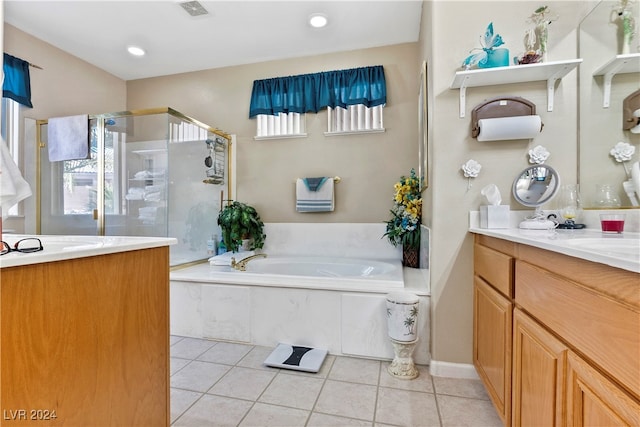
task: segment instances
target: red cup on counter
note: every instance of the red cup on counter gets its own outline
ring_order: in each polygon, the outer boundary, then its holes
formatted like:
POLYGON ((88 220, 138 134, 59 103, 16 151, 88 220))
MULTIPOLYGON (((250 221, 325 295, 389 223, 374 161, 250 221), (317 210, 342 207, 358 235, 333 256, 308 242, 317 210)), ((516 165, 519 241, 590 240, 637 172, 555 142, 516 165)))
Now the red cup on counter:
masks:
POLYGON ((623 232, 624 228, 625 214, 615 213, 617 214, 600 214, 601 227, 602 233, 610 233, 619 234, 623 232))

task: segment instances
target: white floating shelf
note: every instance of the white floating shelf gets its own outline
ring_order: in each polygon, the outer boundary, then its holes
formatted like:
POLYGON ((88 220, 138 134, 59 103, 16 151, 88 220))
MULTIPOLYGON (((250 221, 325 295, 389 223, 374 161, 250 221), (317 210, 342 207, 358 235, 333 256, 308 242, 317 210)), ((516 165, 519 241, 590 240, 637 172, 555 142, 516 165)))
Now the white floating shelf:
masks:
POLYGON ((604 76, 604 93, 603 108, 608 108, 610 104, 611 85, 613 77, 617 74, 636 73, 640 72, 640 53, 633 53, 631 54, 624 54, 618 55, 609 61, 593 73, 594 76, 604 76))
POLYGON ((456 72, 454 79, 450 87, 452 89, 460 89, 460 118, 465 117, 466 88, 527 82, 540 81, 547 81, 547 96, 548 100, 547 111, 553 111, 554 92, 555 82, 562 78, 579 65, 583 59, 573 59, 575 60, 558 61, 482 69, 478 69, 456 72))

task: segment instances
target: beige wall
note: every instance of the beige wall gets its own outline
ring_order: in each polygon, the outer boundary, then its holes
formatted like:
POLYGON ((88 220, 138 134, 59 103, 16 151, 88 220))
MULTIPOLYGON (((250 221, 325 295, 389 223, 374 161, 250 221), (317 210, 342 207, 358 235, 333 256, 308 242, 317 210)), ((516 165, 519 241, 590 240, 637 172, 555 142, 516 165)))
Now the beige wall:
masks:
POLYGON ((124 110, 126 106, 126 85, 124 81, 41 40, 33 37, 10 25, 5 23, 4 28, 4 52, 20 58, 43 68, 41 69, 30 68, 33 109, 23 108, 24 117, 36 119, 46 119, 50 117, 63 116, 88 113, 93 114, 124 110))
POLYGON ((183 113, 237 136, 237 194, 234 199, 254 205, 266 222, 381 222, 387 219, 392 204, 393 186, 400 176, 408 173, 412 167, 417 167, 417 101, 419 68, 417 64, 417 44, 412 43, 378 48, 223 68, 127 82, 127 106, 131 109, 168 105, 183 113), (326 137, 322 134, 326 129, 326 110, 319 113, 306 115, 307 138, 254 141, 256 126, 255 119, 248 119, 249 105, 253 81, 259 79, 350 68, 383 64, 387 85, 387 105, 384 110, 385 133, 326 137), (295 212, 294 184, 297 177, 337 176, 343 179, 336 187, 336 208, 334 213, 299 214, 295 212))
MULTIPOLYGON (((466 119, 458 118, 459 91, 450 89, 454 74, 471 48, 477 47, 479 35, 483 33, 489 22, 493 22, 495 31, 503 37, 512 56, 522 52, 521 41, 527 17, 539 6, 539 2, 521 1, 486 2, 482 1, 450 2, 439 1, 428 5, 433 14, 422 21, 423 39, 431 32, 433 44, 423 42, 421 55, 428 59, 433 79, 431 125, 434 137, 430 141, 432 153, 430 211, 424 213, 432 231, 431 272, 432 300, 432 353, 434 360, 458 363, 472 363, 472 237, 467 231, 469 210, 476 210, 483 201, 479 191, 487 184, 496 184, 501 189, 504 204, 510 204, 513 210, 525 209, 512 199, 510 192, 511 184, 518 172, 528 166, 527 150, 541 143, 552 153, 547 163, 558 171, 564 183, 576 182, 577 158, 577 72, 573 71, 556 86, 554 112, 546 112, 546 82, 539 82, 472 88, 467 88, 466 119), (483 100, 505 95, 521 96, 534 102, 544 123, 544 132, 532 141, 479 142, 470 136, 470 110, 483 100), (460 168, 470 158, 483 165, 480 174, 467 191, 467 179, 463 177, 460 168)), ((561 18, 550 26, 550 60, 575 59, 577 54, 576 28, 585 11, 580 1, 549 2, 552 8, 561 18)))
MULTIPOLYGON (((38 120, 54 117, 88 113, 93 114, 126 110, 126 85, 124 81, 106 72, 12 26, 5 23, 3 31, 4 52, 42 67, 42 69, 30 68, 30 74, 33 108, 21 107, 21 114, 23 118, 38 120)), ((25 216, 29 216, 26 227, 23 218, 13 218, 6 221, 3 227, 18 232, 35 232, 35 197, 33 196, 24 201, 25 216)), ((22 138, 25 142, 21 155, 27 164, 20 165, 35 194, 35 154, 37 149, 33 138, 22 138)))
MULTIPOLYGON (((449 89, 455 71, 491 20, 513 54, 518 54, 526 19, 540 3, 529 1, 469 2, 438 2, 424 2, 420 42, 291 60, 275 61, 126 82, 126 109, 168 106, 237 136, 238 199, 255 205, 266 222, 380 222, 386 220, 392 203, 393 184, 412 167, 417 167, 417 102, 419 65, 424 58, 429 64, 429 118, 430 186, 424 195, 424 223, 432 228, 431 269, 432 303, 432 355, 434 360, 457 363, 472 363, 472 239, 468 232, 468 212, 481 205, 480 189, 491 182, 497 184, 512 209, 523 209, 510 197, 510 185, 517 173, 528 165, 527 151, 539 143, 552 152, 548 164, 557 169, 565 183, 576 182, 577 116, 577 72, 573 72, 556 86, 554 112, 546 112, 546 85, 542 82, 467 89, 467 118, 474 105, 486 99, 501 95, 521 96, 535 102, 545 125, 544 132, 533 141, 490 142, 480 143, 470 137, 470 120, 458 118, 458 91, 449 89), (387 79, 388 104, 385 110, 385 133, 360 136, 324 137, 326 113, 307 115, 308 138, 270 141, 254 141, 255 121, 247 119, 252 80, 256 79, 370 65, 384 65, 387 79), (294 181, 297 176, 339 175, 344 179, 337 187, 337 208, 334 214, 295 214, 294 209, 294 181), (472 157, 484 166, 469 190, 459 167, 472 157)), ((49 107, 40 117, 87 112, 104 112, 123 109, 121 105, 96 109, 86 92, 106 79, 91 68, 88 82, 80 86, 66 84, 58 93, 47 87, 64 70, 46 53, 55 48, 42 46, 43 54, 25 58, 57 73, 46 85, 39 83, 36 89, 41 102, 49 107), (82 88, 69 95, 66 87, 82 88)), ((551 27, 551 60, 576 58, 576 26, 585 12, 582 2, 567 1, 550 4, 561 16, 551 27)), ((123 91, 115 81, 117 103, 123 91)))

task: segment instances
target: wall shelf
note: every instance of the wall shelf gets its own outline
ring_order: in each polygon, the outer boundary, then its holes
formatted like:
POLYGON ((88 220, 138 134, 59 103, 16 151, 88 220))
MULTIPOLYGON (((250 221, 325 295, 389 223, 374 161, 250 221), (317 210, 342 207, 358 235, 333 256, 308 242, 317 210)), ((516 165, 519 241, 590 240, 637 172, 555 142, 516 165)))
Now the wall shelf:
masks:
POLYGON ((558 61, 512 66, 469 70, 456 72, 454 79, 450 87, 452 89, 460 89, 460 118, 465 118, 466 87, 476 87, 528 82, 539 81, 547 81, 547 111, 553 111, 555 81, 562 78, 579 65, 583 59, 573 59, 575 60, 558 61))
POLYGON ((640 53, 634 53, 630 54, 622 54, 616 56, 594 72, 593 76, 604 76, 604 91, 603 108, 608 108, 610 104, 611 86, 613 77, 617 74, 636 73, 640 72, 640 53))

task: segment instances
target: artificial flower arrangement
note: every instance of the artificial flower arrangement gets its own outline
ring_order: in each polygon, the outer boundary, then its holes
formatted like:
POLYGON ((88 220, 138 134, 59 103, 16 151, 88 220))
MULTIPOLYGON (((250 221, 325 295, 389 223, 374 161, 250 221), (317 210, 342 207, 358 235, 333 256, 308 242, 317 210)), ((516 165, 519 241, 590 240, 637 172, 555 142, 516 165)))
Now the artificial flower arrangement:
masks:
POLYGON ((422 200, 420 188, 420 180, 416 175, 415 169, 412 169, 409 177, 402 176, 398 182, 394 185, 395 192, 394 199, 394 206, 390 211, 393 217, 386 222, 386 230, 385 235, 393 246, 401 245, 406 248, 412 248, 417 249, 420 245, 420 231, 422 204, 422 200))

